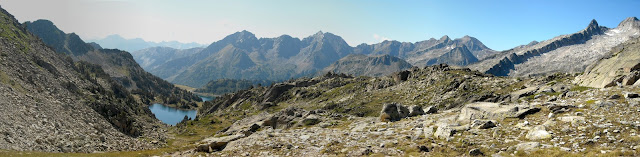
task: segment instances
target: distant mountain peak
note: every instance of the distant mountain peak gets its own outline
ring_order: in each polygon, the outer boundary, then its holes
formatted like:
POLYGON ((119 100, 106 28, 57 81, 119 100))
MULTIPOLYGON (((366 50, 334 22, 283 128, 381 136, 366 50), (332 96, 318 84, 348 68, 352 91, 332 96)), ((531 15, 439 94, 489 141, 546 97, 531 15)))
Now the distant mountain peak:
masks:
POLYGON ((592 19, 588 27, 598 27, 598 24, 596 20, 594 19, 592 19))
POLYGON ((242 30, 244 31, 237 32, 233 34, 233 35, 243 38, 251 38, 251 37, 255 38, 255 34, 252 33, 246 30, 242 30))
POLYGON ((596 20, 594 19, 593 18, 585 30, 586 32, 595 33, 593 34, 598 34, 603 32, 603 29, 601 28, 605 28, 600 26, 599 26, 596 20))
POLYGON ((639 21, 637 17, 628 17, 619 24, 618 27, 632 26, 633 27, 640 27, 640 19, 639 21))
POLYGON ((439 41, 447 41, 451 40, 448 35, 443 35, 445 36, 441 37, 439 41))

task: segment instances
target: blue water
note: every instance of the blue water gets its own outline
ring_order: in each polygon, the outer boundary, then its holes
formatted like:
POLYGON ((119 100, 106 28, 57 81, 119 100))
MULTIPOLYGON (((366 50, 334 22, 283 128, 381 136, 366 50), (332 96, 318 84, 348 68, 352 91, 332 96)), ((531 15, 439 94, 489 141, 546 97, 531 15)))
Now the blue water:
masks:
POLYGON ((195 110, 183 110, 170 107, 160 104, 154 104, 149 107, 151 111, 151 112, 155 114, 156 118, 167 124, 171 125, 175 125, 181 121, 182 121, 185 115, 192 119, 196 118, 197 111, 195 110))
POLYGON ((210 101, 214 99, 213 97, 212 97, 198 96, 202 99, 203 102, 208 101, 210 101))

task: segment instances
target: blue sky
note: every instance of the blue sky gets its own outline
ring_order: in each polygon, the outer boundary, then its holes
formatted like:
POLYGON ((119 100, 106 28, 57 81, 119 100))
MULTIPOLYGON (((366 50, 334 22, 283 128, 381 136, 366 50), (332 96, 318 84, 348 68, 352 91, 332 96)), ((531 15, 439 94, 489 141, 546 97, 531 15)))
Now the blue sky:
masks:
POLYGON ((118 34, 126 38, 142 38, 149 41, 165 41, 196 42, 206 44, 219 40, 232 33, 243 30, 251 31, 259 37, 275 37, 285 34, 301 38, 311 35, 319 31, 330 32, 341 36, 352 46, 362 43, 376 43, 386 39, 410 42, 414 42, 447 35, 453 39, 468 35, 475 37, 494 50, 504 50, 536 40, 546 40, 558 35, 574 33, 585 28, 592 19, 596 19, 601 26, 614 27, 627 17, 640 16, 640 0, 609 0, 605 1, 585 0, 553 0, 535 1, 513 0, 454 0, 440 1, 396 0, 392 1, 372 0, 325 0, 319 1, 297 0, 245 0, 223 1, 197 0, 182 1, 172 0, 1 0, 0 5, 14 15, 21 22, 39 19, 50 19, 65 32, 75 32, 85 39, 102 38, 112 34, 118 34))

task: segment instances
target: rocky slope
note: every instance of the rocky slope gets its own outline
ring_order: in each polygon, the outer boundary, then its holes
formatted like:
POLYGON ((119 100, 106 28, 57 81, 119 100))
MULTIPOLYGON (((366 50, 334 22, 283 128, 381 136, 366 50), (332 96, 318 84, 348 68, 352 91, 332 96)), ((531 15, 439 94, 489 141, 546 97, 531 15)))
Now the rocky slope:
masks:
MULTIPOLYGON (((54 48, 48 47, 37 37, 26 30, 14 17, 4 10, 0 8, 0 149, 26 151, 67 152, 93 152, 127 150, 137 150, 158 147, 165 142, 163 130, 164 126, 154 118, 149 109, 138 103, 128 91, 113 80, 98 66, 84 62, 75 62, 64 53, 56 53, 54 48), (145 140, 155 140, 153 143, 145 140)), ((70 47, 64 48, 68 50, 74 50, 70 47)))
POLYGON ((246 156, 300 156, 345 155, 349 156, 370 155, 397 156, 474 156, 478 155, 511 156, 565 156, 569 155, 586 156, 600 155, 611 156, 634 156, 638 154, 640 136, 637 131, 640 125, 638 118, 630 115, 639 111, 640 97, 636 93, 640 91, 637 87, 597 89, 573 85, 574 75, 560 74, 524 79, 491 76, 470 70, 439 65, 399 72, 386 77, 373 78, 363 77, 354 78, 344 75, 329 74, 319 77, 294 80, 269 86, 250 89, 226 95, 204 105, 196 120, 186 123, 183 129, 196 128, 202 124, 213 125, 222 124, 220 119, 232 120, 232 124, 217 132, 213 136, 193 144, 191 150, 169 153, 165 155, 246 156))
POLYGON ((598 61, 585 70, 584 74, 576 78, 576 83, 585 86, 600 88, 616 86, 637 86, 640 82, 636 82, 640 77, 640 73, 638 70, 640 67, 640 38, 634 38, 636 39, 631 39, 620 45, 613 48, 610 53, 606 55, 606 57, 598 61))
POLYGON ((632 17, 620 23, 618 27, 611 29, 601 26, 600 27, 594 19, 585 29, 573 34, 559 36, 552 39, 540 42, 534 45, 522 48, 518 48, 502 52, 475 64, 467 66, 481 71, 499 76, 521 76, 536 75, 560 72, 580 72, 584 71, 586 67, 604 56, 615 46, 640 35, 640 27, 637 26, 638 20, 632 17))
POLYGON ((169 104, 186 107, 187 106, 195 107, 195 102, 200 101, 200 98, 194 95, 189 92, 173 86, 172 84, 143 70, 134 60, 132 56, 128 52, 114 49, 97 49, 81 40, 78 36, 72 33, 66 34, 57 28, 51 21, 43 20, 38 20, 33 22, 27 22, 24 24, 28 30, 41 38, 44 43, 54 48, 58 52, 67 54, 77 61, 85 61, 94 64, 100 65, 109 76, 134 94, 138 96, 143 104, 149 104, 153 102, 169 104))
POLYGON ((337 73, 342 73, 351 75, 356 76, 384 76, 396 72, 408 69, 412 67, 412 65, 403 60, 399 58, 388 55, 368 56, 359 54, 357 55, 349 55, 339 60, 325 68, 319 74, 324 74, 328 72, 337 73))

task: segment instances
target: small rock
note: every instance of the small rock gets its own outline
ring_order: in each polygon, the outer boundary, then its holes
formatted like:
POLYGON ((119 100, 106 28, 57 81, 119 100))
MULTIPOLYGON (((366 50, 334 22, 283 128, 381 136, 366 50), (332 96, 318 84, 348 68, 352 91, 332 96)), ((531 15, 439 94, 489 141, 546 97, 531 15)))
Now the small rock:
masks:
POLYGON ((423 145, 419 146, 418 145, 418 149, 422 152, 429 152, 430 151, 429 148, 423 145))
POLYGON ((626 92, 625 91, 624 96, 626 99, 639 98, 640 96, 640 95, 636 93, 626 92))
POLYGON ((308 135, 303 135, 299 137, 301 140, 305 141, 309 139, 311 137, 308 135))
POLYGON ((483 155, 483 151, 482 153, 479 149, 473 149, 469 151, 469 155, 472 156, 476 156, 483 155))
POLYGON ((361 154, 361 155, 366 156, 367 156, 373 153, 373 151, 372 150, 367 148, 367 149, 364 150, 361 154))
POLYGON ((613 94, 615 95, 612 95, 608 98, 611 99, 617 99, 621 98, 621 96, 617 94, 613 94))
POLYGON ((557 99, 557 96, 553 96, 551 97, 547 100, 552 102, 554 101, 557 101, 558 97, 557 99))

